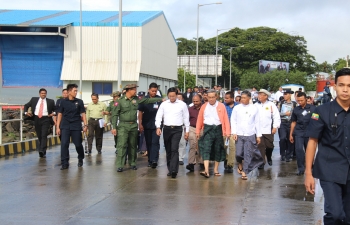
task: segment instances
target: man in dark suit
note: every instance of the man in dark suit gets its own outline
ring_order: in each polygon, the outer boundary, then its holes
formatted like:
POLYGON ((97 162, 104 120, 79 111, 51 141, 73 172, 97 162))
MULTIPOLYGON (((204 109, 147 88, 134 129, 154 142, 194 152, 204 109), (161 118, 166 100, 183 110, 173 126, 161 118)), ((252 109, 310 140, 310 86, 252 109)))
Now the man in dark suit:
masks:
POLYGON ((53 118, 55 122, 56 123, 57 123, 57 119, 58 111, 60 107, 60 105, 63 99, 67 98, 68 96, 68 94, 67 89, 63 89, 62 92, 62 97, 58 99, 57 98, 55 109, 55 115, 57 115, 53 117, 53 118))
POLYGON ((24 106, 24 111, 26 115, 33 118, 36 132, 39 142, 38 146, 39 152, 39 156, 42 158, 46 158, 47 138, 50 126, 54 124, 54 122, 52 118, 55 114, 55 104, 54 100, 46 98, 47 90, 42 87, 39 91, 39 97, 32 97, 30 101, 24 106), (32 113, 28 112, 29 107, 31 107, 32 113))
POLYGON ((189 86, 189 88, 187 88, 187 92, 183 94, 183 98, 185 103, 188 105, 190 105, 192 102, 193 92, 192 94, 192 90, 189 86))

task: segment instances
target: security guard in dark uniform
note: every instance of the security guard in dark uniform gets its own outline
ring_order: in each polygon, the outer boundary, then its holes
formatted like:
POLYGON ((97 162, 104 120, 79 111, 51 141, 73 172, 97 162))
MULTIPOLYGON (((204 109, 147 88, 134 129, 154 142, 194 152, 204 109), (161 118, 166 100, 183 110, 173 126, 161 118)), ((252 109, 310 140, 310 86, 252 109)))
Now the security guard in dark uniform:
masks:
POLYGON ((294 107, 295 109, 296 103, 291 100, 291 94, 294 94, 294 92, 290 90, 286 90, 285 92, 284 90, 283 96, 284 100, 280 103, 279 107, 281 120, 280 128, 278 130, 279 137, 280 141, 279 140, 280 149, 281 161, 284 161, 289 162, 292 156, 292 154, 294 150, 294 144, 290 142, 289 136, 290 138, 291 117, 294 107))
POLYGON ((299 92, 296 97, 297 97, 297 101, 299 105, 293 111, 291 119, 292 123, 291 122, 290 141, 291 143, 295 143, 295 147, 298 170, 297 175, 303 175, 305 170, 305 151, 309 138, 306 134, 306 130, 310 121, 312 113, 314 113, 316 107, 314 105, 306 104, 307 101, 305 92, 299 92))
POLYGON ((85 133, 87 130, 87 124, 84 105, 83 100, 76 98, 78 85, 74 84, 68 84, 67 87, 68 94, 68 98, 62 100, 60 106, 58 110, 57 129, 57 134, 61 136, 61 161, 62 165, 61 170, 68 169, 69 165, 69 144, 71 139, 75 146, 78 154, 78 168, 83 166, 84 153, 84 149, 82 143, 82 120, 84 124, 83 129, 85 133))
POLYGON ((131 150, 128 153, 128 159, 129 163, 133 170, 137 170, 136 163, 136 157, 137 139, 138 131, 137 116, 138 104, 143 103, 147 104, 162 101, 162 98, 145 98, 139 99, 136 95, 136 90, 138 86, 135 84, 129 84, 124 87, 126 91, 124 96, 119 99, 116 105, 116 109, 112 113, 112 127, 113 125, 112 134, 114 135, 118 135, 117 151, 118 149, 117 162, 118 172, 123 172, 123 167, 125 162, 126 150, 127 144, 131 150), (118 119, 119 120, 118 127, 117 125, 118 119))
MULTIPOLYGON (((112 113, 116 108, 117 103, 116 105, 116 103, 119 99, 121 95, 121 92, 117 91, 116 91, 111 94, 111 97, 113 97, 113 99, 114 100, 110 101, 109 105, 106 110, 107 111, 103 112, 103 115, 112 115, 112 113)), ((118 137, 116 134, 114 137, 115 145, 115 150, 117 146, 117 141, 118 137)), ((117 150, 116 149, 115 154, 117 154, 117 150)))
POLYGON ((305 184, 306 190, 312 194, 315 193, 315 178, 318 178, 324 194, 324 209, 325 213, 323 221, 325 225, 344 224, 350 224, 350 112, 349 108, 350 104, 350 68, 343 68, 336 73, 335 78, 335 88, 337 96, 335 100, 317 107, 312 115, 307 132, 307 136, 309 136, 309 140, 306 152, 305 171, 305 184), (318 150, 315 160, 314 157, 318 145, 318 150))
MULTIPOLYGON (((148 154, 148 167, 156 168, 158 164, 160 144, 158 139, 161 138, 157 135, 156 130, 155 120, 157 112, 161 103, 161 100, 153 104, 139 104, 138 111, 139 109, 138 119, 139 117, 139 131, 144 133, 148 154)), ((162 97, 157 95, 158 85, 155 83, 151 83, 149 86, 148 95, 144 98, 160 98, 162 97)))

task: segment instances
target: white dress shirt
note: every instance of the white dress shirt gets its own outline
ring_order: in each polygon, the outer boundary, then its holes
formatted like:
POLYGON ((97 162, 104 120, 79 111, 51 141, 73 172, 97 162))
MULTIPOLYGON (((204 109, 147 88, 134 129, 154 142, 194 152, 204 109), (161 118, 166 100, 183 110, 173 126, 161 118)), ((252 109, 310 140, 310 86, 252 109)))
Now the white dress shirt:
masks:
POLYGON ((258 113, 259 112, 256 106, 252 104, 244 105, 245 104, 240 104, 236 106, 233 109, 231 117, 231 133, 234 134, 242 136, 251 136, 255 134, 256 134, 257 137, 261 137, 260 125, 260 121, 258 113))
POLYGON ((164 125, 169 126, 181 126, 185 125, 186 131, 187 132, 189 132, 189 114, 187 104, 180 100, 177 100, 173 103, 170 102, 170 100, 165 100, 160 106, 157 112, 156 117, 155 124, 157 128, 160 128, 163 117, 164 117, 164 125))
MULTIPOLYGON (((42 116, 48 116, 47 105, 47 103, 46 99, 47 98, 43 99, 43 112, 42 116)), ((38 105, 36 105, 34 114, 38 116, 39 115, 39 111, 42 99, 40 97, 37 104, 38 105)))
POLYGON ((204 112, 204 124, 211 125, 221 125, 221 122, 218 115, 217 111, 218 101, 215 101, 217 102, 213 105, 212 105, 209 103, 207 104, 205 109, 204 112))
POLYGON ((271 125, 275 128, 279 128, 280 126, 281 121, 279 111, 277 107, 273 102, 267 101, 264 103, 254 103, 257 108, 259 112, 260 122, 260 129, 262 134, 271 134, 271 125))

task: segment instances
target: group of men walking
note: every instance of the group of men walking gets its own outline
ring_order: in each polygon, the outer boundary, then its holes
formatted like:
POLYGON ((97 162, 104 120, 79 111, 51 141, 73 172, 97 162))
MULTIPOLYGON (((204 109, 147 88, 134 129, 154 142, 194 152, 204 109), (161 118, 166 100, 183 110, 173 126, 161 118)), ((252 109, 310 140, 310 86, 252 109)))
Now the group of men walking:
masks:
POLYGON ((206 102, 200 94, 189 95, 185 93, 179 98, 177 88, 168 88, 166 101, 161 96, 157 96, 158 86, 153 83, 149 86, 148 97, 140 98, 136 96, 137 84, 126 84, 124 96, 113 92, 114 99, 108 107, 99 103, 97 94, 91 94, 92 101, 85 110, 82 100, 76 98, 78 85, 69 84, 62 94, 66 96, 55 104, 53 100, 46 98, 47 90, 39 89, 39 97, 33 97, 25 106, 24 111, 29 118, 33 118, 38 139, 39 157, 46 158, 48 127, 55 124, 61 139, 61 170, 69 169, 69 146, 70 138, 75 145, 78 155, 78 167, 83 166, 84 153, 81 130, 86 133, 89 127, 89 142, 87 154, 91 154, 93 135, 96 135, 96 148, 99 154, 102 149, 101 132, 107 121, 106 115, 112 115, 112 133, 116 137, 117 163, 117 172, 123 172, 126 161, 136 171, 136 149, 138 132, 145 132, 149 166, 153 168, 157 168, 159 157, 159 137, 163 135, 168 173, 172 178, 176 178, 179 170, 179 143, 182 138, 190 143, 187 169, 192 172, 197 164, 201 165, 201 175, 210 178, 209 162, 214 161, 214 176, 220 176, 219 165, 223 160, 226 172, 233 172, 233 165, 237 163, 237 170, 243 180, 247 180, 247 175, 256 168, 263 169, 265 164, 272 165, 273 138, 278 129, 280 141, 280 161, 289 162, 294 155, 297 160, 298 175, 305 175, 305 186, 308 192, 315 193, 315 178, 319 178, 325 197, 324 224, 350 224, 350 204, 348 192, 350 188, 350 153, 348 140, 350 123, 348 114, 350 102, 350 69, 344 68, 335 74, 335 83, 336 99, 317 108, 307 103, 307 95, 303 92, 297 92, 296 97, 297 102, 291 101, 292 90, 283 91, 283 99, 277 106, 268 100, 270 92, 261 88, 258 92, 258 103, 251 104, 251 94, 248 90, 240 92, 241 99, 238 105, 234 100, 235 94, 229 91, 223 94, 216 90, 206 90, 206 102), (222 104, 218 100, 218 95, 225 100, 222 104), (185 100, 192 96, 191 104, 185 100), (315 159, 317 146, 318 153, 315 159))

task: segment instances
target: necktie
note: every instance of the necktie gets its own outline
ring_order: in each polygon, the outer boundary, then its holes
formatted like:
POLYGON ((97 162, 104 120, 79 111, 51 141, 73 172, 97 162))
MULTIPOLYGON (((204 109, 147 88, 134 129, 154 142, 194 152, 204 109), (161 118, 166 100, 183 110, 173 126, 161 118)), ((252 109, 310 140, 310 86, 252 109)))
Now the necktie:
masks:
POLYGON ((40 119, 43 115, 43 107, 44 105, 43 100, 42 98, 40 105, 38 116, 40 119))

